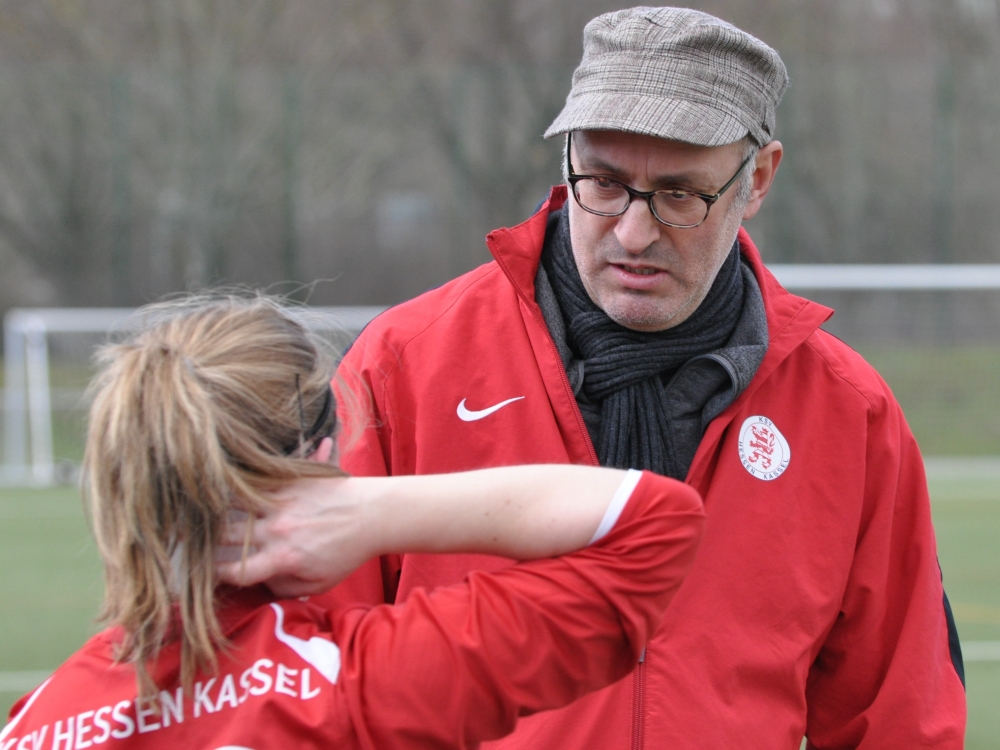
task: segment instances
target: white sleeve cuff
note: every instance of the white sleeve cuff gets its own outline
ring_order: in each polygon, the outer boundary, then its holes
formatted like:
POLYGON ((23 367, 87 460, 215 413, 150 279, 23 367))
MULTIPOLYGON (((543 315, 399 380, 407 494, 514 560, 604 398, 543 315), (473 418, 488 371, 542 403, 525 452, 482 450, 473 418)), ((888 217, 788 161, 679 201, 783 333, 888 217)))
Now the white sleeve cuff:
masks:
POLYGON ((642 471, 630 469, 612 499, 596 531, 588 544, 593 544, 608 534, 615 525, 642 476, 642 471))

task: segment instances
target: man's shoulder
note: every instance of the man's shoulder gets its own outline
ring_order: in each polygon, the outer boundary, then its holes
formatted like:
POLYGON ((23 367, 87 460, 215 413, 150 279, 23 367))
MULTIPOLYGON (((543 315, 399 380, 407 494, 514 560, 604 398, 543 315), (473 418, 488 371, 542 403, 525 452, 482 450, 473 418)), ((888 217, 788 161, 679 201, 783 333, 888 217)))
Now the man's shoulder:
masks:
POLYGON ((547 199, 529 219, 514 227, 496 229, 487 236, 487 244, 496 259, 484 264, 438 287, 391 308, 376 318, 365 330, 359 340, 372 339, 389 342, 395 346, 404 345, 437 324, 467 328, 473 323, 485 326, 482 330, 487 330, 492 319, 497 322, 516 311, 518 295, 527 300, 534 296, 534 284, 549 214, 560 209, 566 199, 565 187, 554 187, 547 199))
MULTIPOLYGON (((776 338, 772 337, 768 353, 758 375, 768 382, 776 369, 792 376, 796 392, 809 381, 810 390, 827 398, 836 397, 843 405, 853 395, 861 407, 883 409, 895 400, 888 386, 875 369, 863 356, 846 343, 821 327, 835 311, 810 300, 793 294, 784 289, 761 263, 759 253, 747 234, 741 230, 741 248, 753 268, 759 284, 769 300, 767 304, 768 326, 772 332, 777 331, 776 338)), ((786 380, 781 387, 788 387, 786 380)))
POLYGON ((443 350, 466 349, 471 357, 473 348, 491 346, 490 330, 509 330, 510 316, 520 314, 516 299, 516 292, 496 262, 490 262, 424 294, 386 310, 369 324, 346 353, 343 362, 349 369, 368 371, 368 376, 383 379, 393 372, 408 353, 425 363, 436 360, 443 350))
POLYGON ((856 393, 858 397, 867 401, 869 406, 875 409, 882 409, 895 400, 887 384, 872 365, 859 353, 846 343, 832 334, 822 329, 817 329, 805 340, 800 348, 800 355, 814 358, 813 367, 822 367, 830 377, 830 381, 846 391, 856 393))
POLYGON ((461 313, 463 307, 479 304, 483 296, 494 292, 496 283, 502 280, 503 275, 495 261, 491 261, 416 297, 391 307, 379 315, 365 328, 360 339, 376 336, 381 339, 389 339, 398 343, 407 341, 442 319, 461 313))

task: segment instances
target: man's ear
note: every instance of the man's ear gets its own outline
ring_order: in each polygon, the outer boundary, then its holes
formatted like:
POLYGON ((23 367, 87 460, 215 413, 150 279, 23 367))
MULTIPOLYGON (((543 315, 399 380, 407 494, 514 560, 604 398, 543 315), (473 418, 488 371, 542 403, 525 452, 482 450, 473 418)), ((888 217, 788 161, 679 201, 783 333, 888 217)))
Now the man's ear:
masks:
POLYGON ((308 457, 309 460, 321 463, 326 463, 330 462, 334 444, 332 437, 324 437, 320 442, 317 447, 308 457))
POLYGON ((778 140, 773 140, 759 150, 756 159, 750 198, 744 211, 743 220, 751 219, 758 211, 772 184, 783 154, 782 144, 778 140))

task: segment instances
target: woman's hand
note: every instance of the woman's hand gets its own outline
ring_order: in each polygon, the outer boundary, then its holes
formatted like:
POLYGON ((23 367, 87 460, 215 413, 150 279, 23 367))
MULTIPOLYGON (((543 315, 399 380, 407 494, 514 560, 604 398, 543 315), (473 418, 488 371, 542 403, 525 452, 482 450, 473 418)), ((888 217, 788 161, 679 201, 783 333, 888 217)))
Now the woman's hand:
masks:
POLYGON ((334 586, 365 561, 379 553, 371 543, 373 525, 365 520, 365 504, 352 479, 347 478, 301 480, 290 484, 275 495, 275 507, 264 516, 255 519, 232 517, 228 525, 217 558, 216 571, 221 582, 244 586, 264 583, 279 597, 292 597, 320 593, 334 586), (249 532, 249 548, 247 558, 242 559, 243 546, 249 532))

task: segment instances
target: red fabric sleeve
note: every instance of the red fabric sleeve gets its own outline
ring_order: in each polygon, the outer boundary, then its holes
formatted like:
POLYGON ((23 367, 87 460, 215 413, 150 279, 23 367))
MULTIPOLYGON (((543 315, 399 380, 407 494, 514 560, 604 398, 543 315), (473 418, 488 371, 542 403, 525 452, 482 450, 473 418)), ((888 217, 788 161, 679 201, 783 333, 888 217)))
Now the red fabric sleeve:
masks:
POLYGON ((373 384, 370 369, 374 365, 365 356, 368 343, 367 337, 362 333, 345 355, 337 370, 332 386, 336 395, 339 426, 338 442, 339 463, 348 473, 363 476, 386 476, 390 473, 387 457, 390 452, 390 427, 385 419, 380 416, 378 386, 373 384))
POLYGON ((849 467, 851 471, 866 472, 865 504, 853 563, 838 617, 810 671, 807 687, 809 748, 857 748, 861 750, 904 748, 962 749, 965 720, 965 693, 950 657, 946 619, 926 482, 918 447, 894 399, 874 408, 869 424, 866 466, 849 467))
POLYGON ((691 487, 645 472, 613 530, 592 546, 566 556, 524 563, 493 573, 472 572, 464 583, 427 593, 418 588, 404 604, 351 614, 340 623, 338 637, 344 655, 341 678, 359 737, 372 749, 470 747, 511 732, 518 717, 564 704, 629 674, 692 562, 704 523, 701 499, 691 487))
MULTIPOLYGON (((338 419, 340 424, 338 452, 341 467, 350 474, 361 476, 387 476, 389 472, 383 449, 389 427, 379 418, 371 383, 364 370, 363 354, 366 341, 361 337, 347 353, 332 384, 337 396, 338 419)), ((312 598, 318 605, 331 609, 350 604, 367 604, 372 606, 394 602, 402 564, 402 556, 393 554, 368 561, 332 590, 312 598)))

